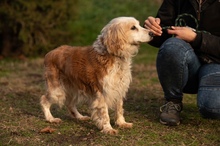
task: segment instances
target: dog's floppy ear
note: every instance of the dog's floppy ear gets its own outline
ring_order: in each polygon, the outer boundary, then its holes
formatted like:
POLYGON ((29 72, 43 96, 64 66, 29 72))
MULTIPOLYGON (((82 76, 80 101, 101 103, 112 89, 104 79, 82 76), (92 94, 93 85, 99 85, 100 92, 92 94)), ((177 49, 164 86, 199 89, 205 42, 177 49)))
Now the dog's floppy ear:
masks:
POLYGON ((103 44, 107 49, 107 51, 111 54, 113 54, 117 56, 121 56, 121 53, 120 53, 123 49, 124 45, 126 41, 125 36, 125 32, 124 32, 122 27, 124 27, 119 23, 115 23, 111 22, 103 28, 101 32, 102 34, 103 40, 103 44))

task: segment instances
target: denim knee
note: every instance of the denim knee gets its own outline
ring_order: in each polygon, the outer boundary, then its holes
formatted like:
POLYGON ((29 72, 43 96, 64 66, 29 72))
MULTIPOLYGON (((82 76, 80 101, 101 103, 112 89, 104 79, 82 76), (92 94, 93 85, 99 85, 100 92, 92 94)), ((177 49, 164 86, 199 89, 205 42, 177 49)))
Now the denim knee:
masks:
POLYGON ((197 98, 197 103, 201 114, 204 118, 219 119, 220 119, 220 72, 215 72, 213 73, 207 74, 203 76, 200 77, 200 81, 198 93, 197 98))
POLYGON ((184 59, 186 59, 187 54, 191 51, 193 51, 193 50, 189 44, 182 40, 174 37, 167 39, 162 45, 160 48, 157 59, 168 62, 172 63, 171 64, 176 62, 177 60, 178 62, 184 59))
POLYGON ((163 51, 163 53, 168 53, 169 56, 173 58, 175 56, 171 56, 174 55, 181 54, 180 51, 183 51, 184 53, 191 48, 189 44, 182 40, 174 37, 167 39, 162 45, 160 48, 160 51, 163 51))

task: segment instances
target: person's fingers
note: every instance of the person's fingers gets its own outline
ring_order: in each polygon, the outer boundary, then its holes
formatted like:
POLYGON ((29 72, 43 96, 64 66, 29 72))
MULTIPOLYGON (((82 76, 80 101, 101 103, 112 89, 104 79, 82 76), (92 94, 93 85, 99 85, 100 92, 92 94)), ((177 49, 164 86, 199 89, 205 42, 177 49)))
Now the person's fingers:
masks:
POLYGON ((175 37, 186 41, 189 42, 191 42, 195 40, 197 34, 195 32, 192 28, 188 27, 176 27, 172 26, 171 29, 169 29, 167 30, 168 34, 174 35, 175 37))
POLYGON ((157 19, 151 16, 149 16, 147 20, 146 19, 144 27, 150 30, 151 30, 151 31, 154 35, 161 36, 162 32, 162 29, 159 24, 160 24, 160 20, 158 17, 157 19))
POLYGON ((160 25, 160 18, 155 18, 156 23, 159 25, 160 25))
POLYGON ((159 18, 149 17, 148 18, 148 19, 151 25, 155 28, 159 30, 161 30, 162 29, 160 25, 160 19, 159 18))

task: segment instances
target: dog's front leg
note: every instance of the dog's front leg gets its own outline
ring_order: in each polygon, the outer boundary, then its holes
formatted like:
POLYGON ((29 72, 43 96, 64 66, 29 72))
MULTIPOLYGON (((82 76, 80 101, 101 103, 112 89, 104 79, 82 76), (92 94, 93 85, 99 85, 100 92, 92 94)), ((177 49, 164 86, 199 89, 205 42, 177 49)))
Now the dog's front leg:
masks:
POLYGON ((101 132, 112 135, 116 135, 118 132, 117 130, 113 129, 110 123, 110 120, 108 112, 108 107, 105 101, 104 97, 101 93, 97 93, 97 95, 92 103, 91 108, 91 117, 94 122, 95 122, 96 126, 100 129, 102 129, 102 131, 101 132))
POLYGON ((122 100, 120 100, 116 103, 115 116, 116 122, 115 120, 116 125, 117 125, 122 128, 132 128, 133 124, 131 123, 127 123, 125 120, 124 115, 123 117, 124 112, 123 105, 123 98, 120 99, 122 100))

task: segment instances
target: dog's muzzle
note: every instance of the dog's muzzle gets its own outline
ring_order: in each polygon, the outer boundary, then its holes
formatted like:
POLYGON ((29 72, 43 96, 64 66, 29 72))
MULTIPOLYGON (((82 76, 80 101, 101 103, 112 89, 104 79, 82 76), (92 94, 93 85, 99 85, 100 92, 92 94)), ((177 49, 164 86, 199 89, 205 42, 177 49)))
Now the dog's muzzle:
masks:
POLYGON ((156 36, 151 32, 149 32, 149 35, 152 37, 156 36))

